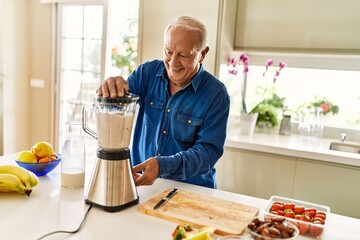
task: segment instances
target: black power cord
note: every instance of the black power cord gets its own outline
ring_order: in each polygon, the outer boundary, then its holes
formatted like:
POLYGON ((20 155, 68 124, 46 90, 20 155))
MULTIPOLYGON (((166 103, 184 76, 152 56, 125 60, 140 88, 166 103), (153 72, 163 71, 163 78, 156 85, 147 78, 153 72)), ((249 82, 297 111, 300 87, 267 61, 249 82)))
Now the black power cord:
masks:
POLYGON ((68 233, 73 234, 78 232, 82 227, 89 212, 93 205, 91 204, 87 210, 84 216, 82 221, 77 229, 72 231, 68 231, 64 230, 54 231, 46 234, 37 239, 38 240, 44 239, 44 238, 49 236, 53 234, 62 233, 68 233))

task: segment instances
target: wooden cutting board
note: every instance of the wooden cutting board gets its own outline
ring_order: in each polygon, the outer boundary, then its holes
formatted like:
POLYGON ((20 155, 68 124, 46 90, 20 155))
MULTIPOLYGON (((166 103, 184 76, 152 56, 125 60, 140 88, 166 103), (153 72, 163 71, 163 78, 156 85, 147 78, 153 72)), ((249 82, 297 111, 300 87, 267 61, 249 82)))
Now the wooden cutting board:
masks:
POLYGON ((189 224, 193 227, 198 228, 209 226, 216 228, 215 233, 222 235, 237 234, 241 234, 245 227, 245 223, 250 219, 258 215, 260 209, 250 206, 230 201, 202 195, 195 193, 182 190, 179 189, 177 194, 173 197, 163 206, 155 210, 153 208, 156 204, 159 201, 169 193, 173 189, 169 189, 138 206, 138 211, 147 214, 182 224, 189 224))

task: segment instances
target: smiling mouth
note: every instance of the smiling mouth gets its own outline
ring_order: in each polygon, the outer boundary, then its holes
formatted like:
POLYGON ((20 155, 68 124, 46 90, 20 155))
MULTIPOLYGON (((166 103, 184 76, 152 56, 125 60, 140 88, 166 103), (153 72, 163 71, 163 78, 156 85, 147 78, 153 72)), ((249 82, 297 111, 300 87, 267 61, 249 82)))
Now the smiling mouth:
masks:
POLYGON ((181 68, 179 69, 174 68, 170 67, 171 70, 177 72, 183 70, 181 68))

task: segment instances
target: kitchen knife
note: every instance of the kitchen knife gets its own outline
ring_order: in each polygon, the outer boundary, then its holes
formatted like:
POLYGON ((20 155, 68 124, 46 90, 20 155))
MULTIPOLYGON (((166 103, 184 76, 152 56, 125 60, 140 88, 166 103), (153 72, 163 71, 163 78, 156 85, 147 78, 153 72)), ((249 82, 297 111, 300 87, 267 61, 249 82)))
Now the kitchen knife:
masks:
POLYGON ((160 207, 166 203, 168 201, 177 193, 178 189, 176 188, 174 188, 167 196, 163 198, 155 205, 154 210, 160 207))

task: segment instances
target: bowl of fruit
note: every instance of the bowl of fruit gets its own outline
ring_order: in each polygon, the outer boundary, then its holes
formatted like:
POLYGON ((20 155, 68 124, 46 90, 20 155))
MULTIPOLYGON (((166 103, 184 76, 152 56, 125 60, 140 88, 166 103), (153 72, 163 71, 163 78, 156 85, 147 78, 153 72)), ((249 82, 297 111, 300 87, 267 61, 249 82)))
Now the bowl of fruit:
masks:
POLYGON ((38 176, 43 176, 47 174, 57 167, 61 160, 61 154, 55 153, 53 147, 50 143, 46 142, 39 142, 31 147, 31 150, 25 150, 17 153, 15 162, 20 166, 32 172, 38 176))
POLYGON ((314 238, 321 238, 326 226, 326 218, 329 212, 330 212, 330 208, 327 206, 317 204, 284 197, 276 196, 272 196, 269 200, 268 204, 265 210, 264 214, 272 216, 280 216, 284 217, 298 228, 299 234, 307 237, 314 238))

